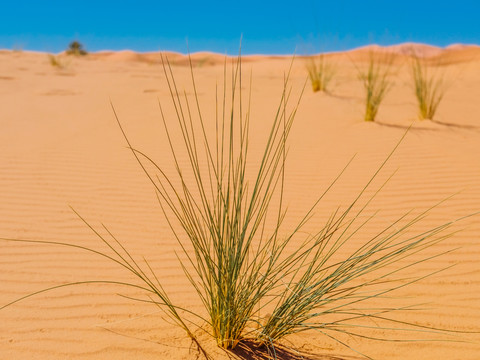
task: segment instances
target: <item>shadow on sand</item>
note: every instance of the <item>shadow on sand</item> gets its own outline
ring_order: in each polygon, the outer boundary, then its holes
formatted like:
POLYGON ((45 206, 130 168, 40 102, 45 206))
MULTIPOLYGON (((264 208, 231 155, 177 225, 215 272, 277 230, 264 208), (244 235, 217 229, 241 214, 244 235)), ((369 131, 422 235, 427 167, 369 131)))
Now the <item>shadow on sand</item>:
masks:
POLYGON ((232 359, 247 360, 275 360, 273 359, 282 360, 359 360, 362 358, 340 355, 323 355, 313 354, 308 352, 292 350, 282 346, 275 346, 275 353, 272 349, 265 346, 259 346, 253 342, 241 342, 234 350, 230 351, 232 359))

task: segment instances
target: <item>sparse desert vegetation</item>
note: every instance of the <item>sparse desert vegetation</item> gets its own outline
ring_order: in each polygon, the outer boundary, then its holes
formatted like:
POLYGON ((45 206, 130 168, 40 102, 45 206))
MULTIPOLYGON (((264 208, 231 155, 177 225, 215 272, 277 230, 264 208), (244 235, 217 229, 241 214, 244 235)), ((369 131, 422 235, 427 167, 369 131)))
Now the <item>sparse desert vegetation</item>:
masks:
POLYGON ((87 55, 87 52, 82 44, 78 41, 72 41, 69 45, 67 50, 66 51, 67 54, 70 55, 80 56, 87 55))
POLYGON ((392 86, 392 82, 390 79, 390 75, 393 59, 393 54, 386 54, 388 55, 369 53, 369 62, 366 69, 358 69, 359 75, 359 79, 362 81, 365 92, 365 110, 364 121, 375 121, 379 108, 387 93, 392 86))
POLYGON ((48 59, 51 66, 58 69, 62 70, 67 68, 69 64, 69 62, 64 58, 58 55, 50 54, 48 54, 48 59))
MULTIPOLYGON (((173 119, 166 116, 164 105, 160 104, 161 119, 174 165, 159 163, 133 144, 114 110, 118 123, 132 154, 153 186, 160 205, 178 245, 180 268, 190 283, 190 292, 197 295, 203 310, 199 312, 173 300, 155 269, 147 260, 137 258, 105 227, 97 229, 77 212, 79 219, 97 235, 106 250, 62 242, 31 240, 9 240, 79 249, 108 260, 126 271, 134 279, 75 281, 43 289, 20 299, 63 287, 99 283, 120 285, 142 291, 143 297, 132 299, 158 307, 195 342, 207 357, 196 331, 204 328, 221 349, 230 350, 247 341, 266 347, 275 359, 275 347, 290 335, 316 331, 357 353, 361 353, 356 347, 341 340, 343 336, 361 339, 365 336, 361 329, 377 328, 382 334, 368 337, 382 341, 391 341, 390 334, 414 332, 420 328, 425 333, 448 335, 448 330, 397 319, 397 314, 415 309, 410 306, 390 305, 388 297, 397 291, 441 270, 436 269, 405 278, 404 271, 430 261, 450 250, 431 250, 451 235, 449 228, 454 221, 438 224, 418 233, 412 233, 413 228, 429 214, 430 209, 415 215, 400 213, 395 220, 355 246, 350 244, 366 225, 377 220, 373 214, 365 220, 365 210, 385 184, 371 190, 373 183, 394 152, 389 155, 350 203, 343 207, 339 203, 312 233, 305 235, 303 231, 315 209, 338 178, 310 204, 310 208, 296 224, 286 229, 287 206, 284 202, 287 146, 299 102, 289 84, 290 72, 285 77, 284 84, 260 159, 252 171, 249 154, 252 97, 243 94, 241 58, 233 63, 231 75, 224 67, 223 83, 215 94, 215 124, 203 115, 192 66, 190 67, 193 95, 182 94, 172 66, 164 58, 163 71, 175 115, 173 119), (213 135, 205 129, 216 129, 213 135), (181 134, 180 138, 174 138, 173 133, 181 134)), ((372 59, 362 78, 367 94, 368 121, 373 121, 390 82, 387 78, 389 67, 372 59)), ((16 299, 3 308, 16 304, 16 299)))
POLYGON ((326 58, 324 54, 313 57, 308 58, 307 61, 306 66, 313 91, 315 92, 319 91, 324 92, 328 92, 330 84, 334 77, 336 72, 336 68, 334 64, 326 58))
POLYGON ((439 70, 427 65, 428 64, 424 60, 417 56, 413 56, 411 63, 411 69, 414 86, 415 94, 418 106, 418 116, 420 120, 429 119, 433 119, 442 100, 445 94, 446 88, 443 74, 438 72, 439 70))

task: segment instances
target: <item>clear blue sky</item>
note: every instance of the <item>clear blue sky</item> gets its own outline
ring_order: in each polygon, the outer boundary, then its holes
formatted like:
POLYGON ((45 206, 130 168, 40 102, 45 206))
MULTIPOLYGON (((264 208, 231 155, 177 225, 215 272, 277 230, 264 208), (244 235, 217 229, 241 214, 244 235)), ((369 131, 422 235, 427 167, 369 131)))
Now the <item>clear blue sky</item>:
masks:
POLYGON ((237 52, 240 36, 243 35, 243 52, 247 54, 290 54, 296 51, 301 54, 322 51, 344 50, 372 43, 386 45, 404 42, 419 42, 442 46, 452 43, 480 43, 480 0, 460 0, 452 1, 412 0, 394 1, 354 0, 240 1, 176 1, 108 0, 14 1, 0 0, 0 48, 34 50, 56 52, 63 50, 71 40, 78 39, 89 51, 130 49, 138 51, 172 50, 186 53, 186 38, 192 52, 205 50, 233 54, 237 52))

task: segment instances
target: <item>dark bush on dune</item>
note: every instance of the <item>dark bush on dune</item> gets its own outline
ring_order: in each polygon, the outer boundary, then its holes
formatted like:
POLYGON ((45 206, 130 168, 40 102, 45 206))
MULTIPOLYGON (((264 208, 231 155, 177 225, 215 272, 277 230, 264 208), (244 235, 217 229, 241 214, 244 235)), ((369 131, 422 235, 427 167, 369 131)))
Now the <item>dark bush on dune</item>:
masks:
POLYGON ((86 51, 81 43, 77 41, 74 41, 70 43, 68 48, 66 52, 70 55, 86 55, 87 53, 87 51, 86 51))

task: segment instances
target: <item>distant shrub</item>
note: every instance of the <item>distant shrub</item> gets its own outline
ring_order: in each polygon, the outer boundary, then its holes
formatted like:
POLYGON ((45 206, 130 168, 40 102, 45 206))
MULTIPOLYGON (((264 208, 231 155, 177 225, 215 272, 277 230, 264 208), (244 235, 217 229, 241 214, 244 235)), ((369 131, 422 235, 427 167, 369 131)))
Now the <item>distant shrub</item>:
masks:
POLYGON ((74 41, 70 43, 66 53, 70 55, 75 55, 77 56, 82 55, 86 55, 87 53, 87 51, 86 51, 81 43, 77 41, 74 41))

